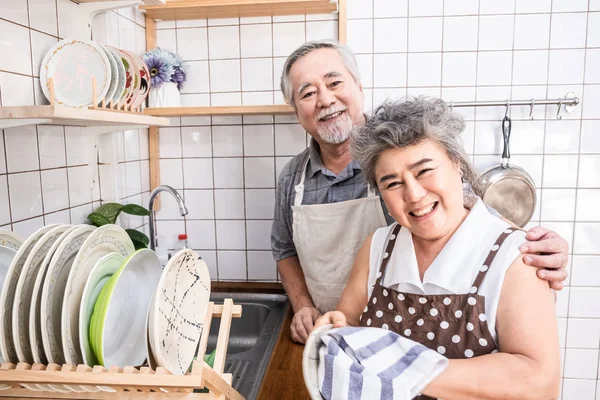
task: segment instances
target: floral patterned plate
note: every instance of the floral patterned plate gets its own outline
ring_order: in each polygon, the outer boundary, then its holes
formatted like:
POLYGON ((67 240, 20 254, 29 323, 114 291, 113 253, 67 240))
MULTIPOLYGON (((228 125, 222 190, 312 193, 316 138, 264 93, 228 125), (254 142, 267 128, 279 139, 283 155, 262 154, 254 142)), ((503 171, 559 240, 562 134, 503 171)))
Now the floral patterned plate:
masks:
POLYGON ((100 102, 106 95, 110 87, 111 79, 111 67, 107 56, 100 46, 90 41, 85 41, 74 39, 66 39, 59 42, 47 52, 41 64, 40 75, 40 84, 45 97, 50 101, 50 87, 49 78, 53 78, 55 102, 61 105, 77 108, 86 107, 100 102), (95 76, 96 84, 96 98, 92 100, 92 76, 95 76))
POLYGON ((134 61, 138 68, 140 73, 140 90, 137 97, 134 101, 132 106, 134 109, 141 105, 145 100, 149 92, 150 88, 150 73, 143 59, 136 54, 128 51, 125 51, 134 61))
POLYGON ((126 95, 126 71, 122 60, 120 56, 111 47, 106 46, 104 47, 108 50, 115 61, 117 69, 118 80, 117 83, 117 87, 112 98, 113 99, 107 99, 108 102, 112 100, 114 104, 118 104, 122 98, 126 95))
POLYGON ((128 107, 131 105, 139 92, 139 79, 140 81, 139 71, 136 67, 134 62, 129 55, 120 49, 112 48, 120 57, 125 69, 126 79, 125 89, 126 91, 125 95, 119 100, 118 107, 120 108, 125 105, 128 107))

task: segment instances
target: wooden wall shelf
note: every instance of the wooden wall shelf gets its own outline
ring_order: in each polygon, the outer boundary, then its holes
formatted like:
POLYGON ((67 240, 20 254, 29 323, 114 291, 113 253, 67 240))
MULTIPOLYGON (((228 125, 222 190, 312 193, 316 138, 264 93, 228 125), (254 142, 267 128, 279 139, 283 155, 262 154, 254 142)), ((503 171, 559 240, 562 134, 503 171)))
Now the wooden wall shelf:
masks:
POLYGON ((285 105, 261 105, 257 106, 218 106, 196 107, 180 107, 158 108, 145 108, 144 114, 155 116, 167 117, 184 116, 199 116, 222 115, 282 115, 294 113, 292 107, 285 105))
POLYGON ((57 105, 45 105, 43 106, 20 106, 0 107, 0 129, 12 126, 29 125, 31 121, 35 124, 88 126, 117 126, 130 125, 149 126, 168 126, 169 122, 168 118, 157 117, 143 114, 128 112, 81 108, 73 108, 57 105))
MULTIPOLYGON (((150 5, 163 5, 165 4, 165 0, 139 0, 145 4, 150 5)), ((116 1, 114 0, 73 0, 77 3, 96 3, 105 2, 116 1)))
POLYGON ((145 11, 147 16, 156 20, 183 20, 213 18, 252 17, 261 16, 284 15, 313 14, 326 14, 338 11, 337 0, 201 0, 168 0, 164 6, 139 6, 140 10, 145 11))

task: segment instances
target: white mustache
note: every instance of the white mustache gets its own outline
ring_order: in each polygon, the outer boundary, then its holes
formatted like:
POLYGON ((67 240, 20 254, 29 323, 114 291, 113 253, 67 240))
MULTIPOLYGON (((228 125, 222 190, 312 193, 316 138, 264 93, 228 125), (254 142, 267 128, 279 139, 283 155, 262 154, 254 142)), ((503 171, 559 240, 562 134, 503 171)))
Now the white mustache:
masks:
POLYGON ((327 109, 322 110, 318 115, 316 119, 319 120, 327 116, 338 112, 342 112, 347 110, 347 107, 339 105, 335 105, 327 109))

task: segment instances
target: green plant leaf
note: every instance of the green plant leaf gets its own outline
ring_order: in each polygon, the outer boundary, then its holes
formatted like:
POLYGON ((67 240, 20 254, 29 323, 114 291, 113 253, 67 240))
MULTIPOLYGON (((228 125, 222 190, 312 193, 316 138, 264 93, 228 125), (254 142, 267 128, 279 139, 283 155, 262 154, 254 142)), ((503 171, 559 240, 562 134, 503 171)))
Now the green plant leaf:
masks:
POLYGON ((94 212, 101 215, 105 217, 113 224, 115 223, 117 218, 123 207, 121 204, 115 203, 105 203, 96 209, 94 212))
POLYGON ((134 245, 135 250, 137 250, 147 248, 147 245, 142 242, 139 241, 132 238, 132 242, 134 245))
POLYGON ((93 212, 87 216, 87 219, 91 221, 93 225, 99 227, 104 225, 111 224, 111 221, 106 217, 104 215, 93 212))
POLYGON ((140 216, 147 216, 151 213, 145 208, 136 204, 127 204, 122 207, 121 211, 122 211, 128 214, 140 216))
POLYGON ((146 245, 150 244, 149 243, 149 239, 145 234, 134 229, 126 229, 126 231, 132 240, 140 242, 146 245))

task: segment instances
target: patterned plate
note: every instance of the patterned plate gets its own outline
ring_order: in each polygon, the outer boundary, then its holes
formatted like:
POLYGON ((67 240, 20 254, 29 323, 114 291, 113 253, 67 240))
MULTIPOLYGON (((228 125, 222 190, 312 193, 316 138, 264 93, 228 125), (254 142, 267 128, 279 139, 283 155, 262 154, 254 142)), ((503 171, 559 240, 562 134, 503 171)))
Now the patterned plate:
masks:
POLYGON ((103 99, 104 99, 106 103, 110 102, 114 96, 119 82, 118 68, 117 63, 111 52, 105 46, 97 45, 102 49, 106 55, 110 65, 111 71, 111 75, 110 84, 107 92, 103 99))
POLYGON ((41 64, 40 75, 40 82, 44 95, 50 100, 49 78, 54 78, 54 91, 56 103, 65 106, 79 108, 97 104, 105 97, 110 86, 111 76, 111 68, 107 55, 95 42, 72 39, 64 39, 59 42, 47 52, 41 64), (96 98, 92 100, 92 76, 95 76, 96 84, 96 98))
POLYGON ((40 317, 41 323, 43 344, 45 355, 49 363, 55 363, 61 365, 65 363, 65 359, 62 347, 61 316, 63 298, 67 280, 74 260, 85 240, 96 228, 93 226, 84 225, 79 226, 64 234, 66 237, 62 238, 53 255, 49 265, 46 278, 43 283, 42 287, 41 308, 40 317))
POLYGON ((140 89, 139 88, 140 74, 135 62, 127 53, 119 49, 112 48, 120 57, 125 68, 126 72, 126 95, 119 102, 118 106, 120 107, 124 105, 128 107, 133 104, 133 102, 138 95, 140 89))
MULTIPOLYGON (((19 362, 33 363, 32 348, 32 344, 29 333, 30 311, 35 279, 43 261, 53 244, 71 225, 64 224, 57 226, 42 236, 35 244, 31 250, 24 264, 17 283, 14 298, 12 314, 12 325, 13 335, 15 339, 15 346, 17 355, 19 362)), ((43 345, 41 348, 43 353, 43 345)))
POLYGON ((31 304, 29 313, 30 317, 29 324, 29 331, 32 354, 34 363, 47 364, 47 360, 43 346, 41 323, 41 316, 42 290, 48 268, 52 258, 61 241, 71 232, 77 228, 77 226, 68 226, 70 227, 55 240, 42 261, 38 270, 33 287, 33 292, 31 298, 31 304))
POLYGON ((188 370, 193 360, 201 335, 207 307, 209 302, 211 287, 210 275, 206 264, 197 253, 189 249, 183 249, 175 254, 169 261, 164 269, 155 294, 154 306, 149 315, 149 334, 151 350, 155 357, 157 365, 164 367, 175 375, 184 375, 188 370))
POLYGON ((108 102, 112 100, 114 104, 118 104, 121 99, 126 95, 126 71, 123 62, 120 57, 111 47, 105 46, 105 48, 109 51, 115 62, 117 69, 118 83, 113 96, 112 99, 107 99, 108 102))
POLYGON ((65 359, 68 364, 78 365, 84 362, 79 339, 79 318, 80 306, 84 288, 90 272, 99 259, 112 252, 118 253, 125 257, 131 255, 135 250, 133 243, 125 230, 119 226, 111 224, 99 227, 85 240, 72 265, 65 290, 62 305, 61 325, 62 335, 62 343, 65 359))
POLYGON ((148 69, 143 59, 133 52, 125 51, 134 61, 137 66, 139 70, 140 76, 140 90, 137 96, 132 105, 134 109, 141 105, 145 100, 149 92, 150 86, 150 74, 148 69))
POLYGON ((18 338, 13 336, 12 323, 12 319, 13 303, 15 295, 17 283, 23 267, 29 254, 36 243, 43 235, 57 226, 59 224, 53 224, 41 228, 27 238, 14 257, 7 273, 0 295, 0 351, 4 360, 14 363, 19 362, 14 344, 18 338))

